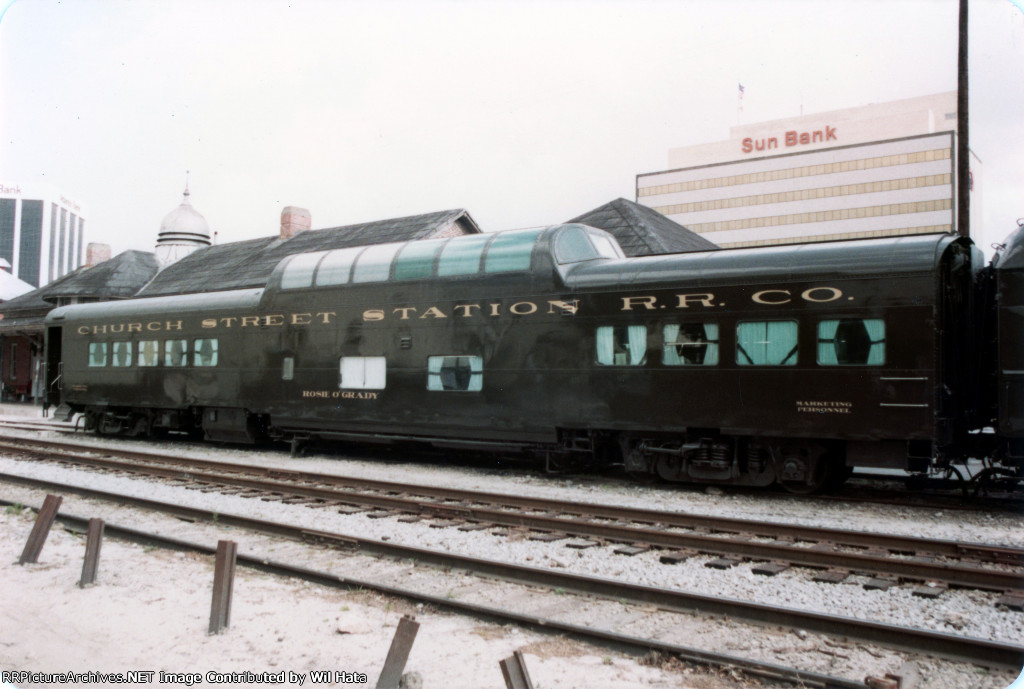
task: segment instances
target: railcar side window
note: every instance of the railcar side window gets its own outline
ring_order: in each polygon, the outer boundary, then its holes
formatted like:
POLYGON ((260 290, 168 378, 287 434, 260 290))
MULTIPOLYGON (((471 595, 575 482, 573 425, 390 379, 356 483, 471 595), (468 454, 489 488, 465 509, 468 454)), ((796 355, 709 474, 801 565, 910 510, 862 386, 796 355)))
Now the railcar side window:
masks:
POLYGON ((194 365, 198 367, 207 367, 216 366, 218 362, 218 339, 196 339, 194 342, 194 365))
POLYGON ((588 239, 586 231, 579 227, 572 227, 562 230, 557 239, 555 249, 558 262, 562 264, 572 263, 590 260, 601 257, 588 239))
POLYGON ((392 261, 397 252, 403 244, 372 245, 365 249, 356 261, 352 277, 352 283, 362 283, 388 280, 392 261))
POLYGON ((469 391, 473 392, 482 390, 482 358, 478 356, 430 356, 428 360, 428 370, 427 389, 433 391, 469 391))
POLYGON ((485 245, 494 235, 486 234, 459 237, 457 241, 451 241, 442 249, 437 272, 438 276, 446 276, 475 274, 479 272, 481 256, 485 245))
POLYGON ((352 265, 359 253, 363 251, 364 247, 351 247, 328 252, 319 265, 316 273, 315 282, 317 286, 323 286, 345 284, 349 282, 352 265))
POLYGON ((127 367, 131 365, 132 357, 132 343, 125 341, 113 342, 112 355, 112 366, 117 367, 127 367))
POLYGON ((341 357, 340 362, 340 370, 339 389, 366 389, 377 390, 384 389, 386 385, 386 357, 341 357))
POLYGON ((534 246, 537 236, 544 230, 534 230, 532 231, 519 231, 507 232, 498 234, 487 248, 484 269, 486 273, 494 273, 529 270, 534 246))
POLYGON ((433 276, 434 262, 439 249, 448 241, 448 239, 416 241, 407 243, 396 259, 394 265, 394 280, 400 280, 426 278, 433 276))
POLYGON ((91 342, 89 345, 89 367, 102 367, 107 365, 107 350, 108 344, 105 342, 91 342))
POLYGON ((647 328, 643 325, 631 325, 629 326, 601 326, 597 328, 596 344, 597 348, 597 362, 602 365, 629 366, 640 366, 646 362, 647 344, 647 328))
POLYGON ((295 361, 294 357, 288 356, 283 358, 282 369, 282 380, 290 381, 294 379, 295 361))
POLYGON ((742 365, 767 366, 789 366, 797 364, 798 338, 797 321, 761 321, 759 322, 742 322, 737 325, 737 364, 742 365))
POLYGON ((158 365, 159 355, 159 343, 155 340, 149 341, 140 341, 138 348, 138 357, 137 364, 141 367, 152 367, 158 365))
POLYGON ((183 367, 187 365, 188 359, 188 345, 187 340, 166 340, 164 344, 164 362, 165 366, 174 367, 183 367))
POLYGON ((719 363, 719 342, 718 325, 714 323, 690 323, 686 324, 665 324, 663 331, 664 342, 663 361, 664 365, 693 365, 714 366, 719 363))
POLYGON ((604 235, 594 233, 589 235, 590 240, 601 257, 612 259, 625 258, 621 248, 612 238, 604 235))
POLYGON ((313 279, 313 275, 318 264, 327 252, 314 252, 316 253, 299 254, 292 257, 284 268, 281 280, 281 289, 289 289, 311 287, 313 279))
POLYGON ((881 319, 836 319, 820 321, 818 325, 818 363, 822 365, 881 365, 885 363, 885 322, 881 319))

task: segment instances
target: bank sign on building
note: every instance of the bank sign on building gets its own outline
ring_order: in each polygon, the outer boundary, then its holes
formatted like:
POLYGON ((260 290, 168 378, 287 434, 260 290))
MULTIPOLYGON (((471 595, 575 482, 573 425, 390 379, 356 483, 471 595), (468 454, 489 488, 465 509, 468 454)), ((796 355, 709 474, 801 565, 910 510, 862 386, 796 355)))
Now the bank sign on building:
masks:
MULTIPOLYGON (((637 174, 636 199, 722 247, 762 246, 873 237, 954 232, 956 212, 956 92, 950 92, 893 102, 733 127, 728 140, 669 150, 667 171, 637 174)), ((972 154, 970 163, 972 192, 979 191, 981 162, 972 154)), ((980 217, 979 194, 971 194, 971 217, 980 217)))

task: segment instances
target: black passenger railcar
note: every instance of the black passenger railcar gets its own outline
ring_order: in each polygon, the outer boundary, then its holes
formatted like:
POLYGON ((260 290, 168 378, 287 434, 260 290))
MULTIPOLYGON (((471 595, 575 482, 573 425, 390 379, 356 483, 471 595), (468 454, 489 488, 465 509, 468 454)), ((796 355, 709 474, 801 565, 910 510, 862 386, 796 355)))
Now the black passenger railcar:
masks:
POLYGON ((765 485, 778 482, 799 493, 838 483, 853 466, 887 466, 923 472, 984 453, 992 461, 1020 462, 1021 408, 996 370, 995 336, 1021 339, 1022 323, 984 304, 1000 299, 1020 301, 1019 268, 981 274, 981 254, 965 239, 931 236, 625 259, 611 235, 579 224, 552 228, 354 248, 291 256, 280 263, 264 289, 130 300, 59 308, 48 317, 51 381, 70 410, 84 412, 87 426, 103 433, 147 434, 164 429, 184 430, 225 441, 334 439, 411 440, 435 445, 544 453, 553 464, 624 464, 628 471, 676 480, 765 485), (979 429, 995 424, 1002 435, 981 437, 979 429))

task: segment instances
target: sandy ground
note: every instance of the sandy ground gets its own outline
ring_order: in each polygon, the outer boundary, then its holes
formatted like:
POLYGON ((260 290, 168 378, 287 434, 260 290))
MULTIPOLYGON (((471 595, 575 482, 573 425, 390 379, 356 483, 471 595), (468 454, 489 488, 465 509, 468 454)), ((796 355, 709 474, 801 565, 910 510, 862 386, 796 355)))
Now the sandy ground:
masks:
MULTIPOLYGON (((659 667, 641 664, 637 659, 556 636, 546 636, 438 612, 368 592, 336 590, 238 568, 229 629, 218 635, 208 635, 213 569, 213 557, 159 550, 105 538, 101 554, 99 582, 83 589, 77 586, 84 555, 84 538, 54 526, 37 564, 16 565, 35 518, 33 511, 11 508, 2 513, 0 544, 0 661, 3 670, 37 673, 120 673, 125 680, 129 671, 153 672, 151 684, 206 686, 375 686, 400 617, 411 613, 421 625, 405 671, 419 673, 423 687, 505 687, 498 661, 522 650, 535 687, 614 687, 618 688, 665 687, 716 689, 749 685, 676 664, 659 667), (328 682, 317 682, 317 672, 327 672, 328 682)), ((13 678, 16 687, 107 685, 94 675, 75 682, 60 678, 13 678)))

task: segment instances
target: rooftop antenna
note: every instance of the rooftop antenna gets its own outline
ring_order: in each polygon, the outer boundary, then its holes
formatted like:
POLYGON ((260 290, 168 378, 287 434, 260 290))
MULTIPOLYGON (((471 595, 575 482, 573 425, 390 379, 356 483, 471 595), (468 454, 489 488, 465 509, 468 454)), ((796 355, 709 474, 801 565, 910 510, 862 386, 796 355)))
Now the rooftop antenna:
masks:
POLYGON ((189 188, 189 177, 190 171, 186 169, 186 183, 185 188, 184 195, 186 198, 190 195, 189 188))

